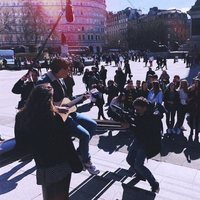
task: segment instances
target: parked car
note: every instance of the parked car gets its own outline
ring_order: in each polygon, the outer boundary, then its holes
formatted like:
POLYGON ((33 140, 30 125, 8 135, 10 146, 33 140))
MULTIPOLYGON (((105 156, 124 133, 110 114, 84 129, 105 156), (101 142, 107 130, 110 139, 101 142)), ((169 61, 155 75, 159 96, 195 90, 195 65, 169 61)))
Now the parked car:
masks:
POLYGON ((0 62, 3 68, 4 67, 14 67, 15 63, 14 54, 14 50, 8 49, 1 49, 0 52, 0 62))

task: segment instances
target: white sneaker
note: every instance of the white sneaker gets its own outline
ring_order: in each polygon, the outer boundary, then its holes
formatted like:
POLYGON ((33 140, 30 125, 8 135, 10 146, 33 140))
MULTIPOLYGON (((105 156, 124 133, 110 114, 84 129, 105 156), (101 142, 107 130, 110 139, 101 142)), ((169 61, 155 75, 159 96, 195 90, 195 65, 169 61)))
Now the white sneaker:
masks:
POLYGON ((98 175, 100 172, 100 170, 96 169, 95 165, 93 165, 91 161, 86 162, 88 163, 84 163, 84 166, 87 171, 88 169, 88 172, 92 175, 98 175))

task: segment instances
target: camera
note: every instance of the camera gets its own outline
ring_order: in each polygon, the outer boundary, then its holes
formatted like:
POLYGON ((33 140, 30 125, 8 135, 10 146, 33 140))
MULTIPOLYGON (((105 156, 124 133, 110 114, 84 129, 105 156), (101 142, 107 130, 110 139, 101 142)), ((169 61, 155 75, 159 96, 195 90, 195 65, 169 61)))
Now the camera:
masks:
POLYGON ((125 110, 123 110, 123 109, 116 105, 112 105, 115 109, 117 111, 114 111, 122 120, 123 121, 128 123, 132 126, 134 126, 135 117, 135 113, 131 111, 129 112, 125 110))

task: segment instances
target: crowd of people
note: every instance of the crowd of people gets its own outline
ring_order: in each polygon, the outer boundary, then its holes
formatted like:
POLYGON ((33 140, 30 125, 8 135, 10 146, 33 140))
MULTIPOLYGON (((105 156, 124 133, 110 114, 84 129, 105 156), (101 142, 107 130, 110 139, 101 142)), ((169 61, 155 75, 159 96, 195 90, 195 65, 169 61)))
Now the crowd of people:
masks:
POLYGON ((115 108, 112 107, 113 104, 119 104, 127 111, 132 110, 132 102, 137 98, 141 96, 147 98, 151 106, 159 108, 166 116, 166 120, 167 130, 163 130, 163 134, 166 133, 170 135, 173 134, 178 134, 178 135, 184 131, 183 123, 185 118, 186 118, 191 129, 190 134, 192 138, 193 132, 195 130, 195 140, 198 141, 198 134, 200 119, 199 120, 200 104, 200 73, 194 78, 192 83, 190 86, 187 80, 181 80, 178 74, 173 76, 175 77, 170 77, 166 70, 162 70, 162 73, 159 77, 154 70, 150 67, 146 74, 146 80, 138 80, 134 83, 132 79, 131 69, 129 64, 129 75, 127 78, 127 73, 126 64, 130 61, 125 60, 124 64, 124 68, 120 66, 115 72, 114 79, 112 80, 106 80, 107 69, 105 69, 105 66, 101 66, 101 70, 95 67, 92 67, 92 70, 86 69, 83 76, 83 81, 86 86, 86 90, 91 90, 95 87, 98 91, 99 96, 96 93, 96 98, 94 97, 92 101, 96 104, 99 109, 98 120, 102 116, 105 120, 105 115, 103 111, 103 106, 109 106, 108 111, 108 116, 115 119, 115 108), (107 101, 105 102, 103 93, 107 95, 107 101), (175 121, 175 115, 177 115, 177 121, 175 121), (119 103, 115 102, 119 99, 119 103))
MULTIPOLYGON (((131 128, 132 131, 137 133, 134 141, 130 148, 127 160, 131 167, 135 169, 138 178, 147 180, 150 184, 153 192, 158 192, 159 188, 159 184, 148 169, 144 165, 145 158, 150 158, 159 153, 161 146, 161 134, 171 138, 175 135, 183 134, 184 128, 184 121, 186 118, 190 128, 190 139, 192 140, 195 131, 195 141, 199 142, 200 118, 200 71, 194 79, 190 86, 187 80, 181 80, 179 76, 170 77, 166 70, 163 70, 161 76, 158 76, 152 68, 153 60, 148 61, 150 65, 146 75, 145 80, 139 80, 133 81, 134 76, 131 72, 131 68, 129 62, 130 58, 126 55, 116 55, 113 57, 105 54, 103 58, 95 57, 95 64, 91 69, 87 68, 83 71, 82 80, 85 85, 86 90, 90 95, 90 106, 96 105, 99 109, 97 118, 106 120, 109 118, 120 122, 126 128, 131 128), (131 113, 135 118, 134 126, 125 126, 128 121, 118 114, 117 109, 119 108, 127 113, 131 113), (115 61, 116 70, 113 79, 107 80, 107 72, 109 64, 115 61), (166 119, 167 130, 163 130, 161 120, 166 115, 166 119), (100 65, 100 60, 105 60, 105 65, 100 65), (151 129, 151 137, 146 133, 151 129), (154 114, 158 111, 158 117, 154 114)), ((70 63, 63 59, 59 58, 55 58, 52 62, 49 71, 42 75, 35 68, 31 68, 21 79, 17 81, 12 90, 14 94, 21 94, 21 99, 18 105, 19 112, 16 117, 15 132, 17 146, 19 150, 32 152, 36 163, 37 171, 37 183, 42 185, 44 199, 50 199, 49 195, 55 195, 65 199, 69 192, 64 189, 69 187, 72 172, 79 172, 85 169, 91 174, 96 175, 100 172, 92 162, 90 154, 89 145, 90 139, 95 133, 97 123, 93 120, 83 114, 76 112, 70 114, 65 121, 58 113, 67 114, 70 108, 67 104, 63 105, 62 100, 66 97, 73 99, 73 86, 76 84, 73 78, 73 74, 78 74, 74 67, 78 63, 74 62, 70 63), (79 147, 75 150, 71 138, 79 138, 79 147)), ((134 61, 140 62, 142 58, 134 56, 134 61)), ((81 101, 88 99, 87 95, 82 95, 81 101)))

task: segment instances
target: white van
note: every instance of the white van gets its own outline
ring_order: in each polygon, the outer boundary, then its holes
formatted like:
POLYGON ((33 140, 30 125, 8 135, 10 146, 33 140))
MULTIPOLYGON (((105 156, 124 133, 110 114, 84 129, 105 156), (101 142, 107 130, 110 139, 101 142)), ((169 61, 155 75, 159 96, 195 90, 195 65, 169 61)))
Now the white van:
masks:
POLYGON ((15 62, 14 54, 14 50, 9 49, 5 49, 4 51, 4 49, 0 49, 0 63, 3 64, 3 62, 4 58, 7 62, 7 66, 14 66, 15 62))

